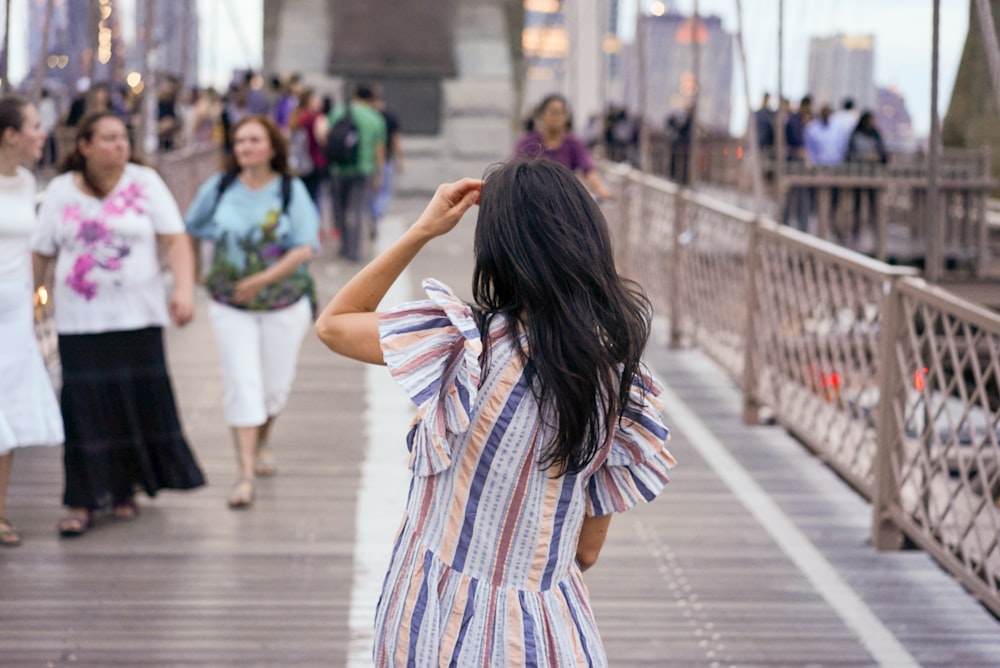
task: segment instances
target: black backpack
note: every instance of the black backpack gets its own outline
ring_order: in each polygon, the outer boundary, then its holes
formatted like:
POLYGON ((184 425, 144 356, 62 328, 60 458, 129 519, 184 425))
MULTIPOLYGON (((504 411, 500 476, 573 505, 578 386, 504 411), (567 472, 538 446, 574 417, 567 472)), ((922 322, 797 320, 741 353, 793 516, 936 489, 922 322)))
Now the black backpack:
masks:
POLYGON ((360 135, 351 112, 351 107, 349 103, 345 106, 343 115, 335 121, 329 131, 325 147, 325 156, 329 166, 350 167, 355 166, 358 161, 359 143, 360 135))

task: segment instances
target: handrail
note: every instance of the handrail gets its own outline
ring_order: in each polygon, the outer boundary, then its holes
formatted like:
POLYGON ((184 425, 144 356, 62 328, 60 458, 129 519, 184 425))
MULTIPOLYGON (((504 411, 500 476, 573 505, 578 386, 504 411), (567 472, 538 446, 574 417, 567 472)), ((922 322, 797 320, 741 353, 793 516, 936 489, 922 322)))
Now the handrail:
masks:
POLYGON ((774 418, 872 502, 872 539, 879 549, 900 548, 903 536, 925 549, 996 614, 1000 614, 1000 461, 1000 316, 925 282, 914 268, 890 265, 698 193, 635 170, 601 165, 622 196, 609 220, 620 266, 644 286, 658 316, 668 319, 672 344, 696 345, 720 363, 743 388, 746 416, 755 418, 757 406, 767 406, 774 418))

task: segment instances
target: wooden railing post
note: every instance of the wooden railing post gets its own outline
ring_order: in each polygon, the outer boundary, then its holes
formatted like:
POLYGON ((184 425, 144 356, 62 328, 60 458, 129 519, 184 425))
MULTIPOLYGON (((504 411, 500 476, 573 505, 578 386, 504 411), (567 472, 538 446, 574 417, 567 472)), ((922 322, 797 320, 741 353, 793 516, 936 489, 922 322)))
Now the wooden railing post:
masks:
POLYGON ((674 222, 671 243, 671 259, 668 271, 669 275, 669 348, 678 350, 681 346, 682 330, 683 304, 684 276, 683 269, 685 237, 688 228, 687 219, 689 192, 687 188, 680 188, 674 196, 674 222))
POLYGON ((815 191, 816 193, 816 210, 818 222, 817 236, 827 241, 831 240, 831 219, 835 219, 835 210, 831 211, 832 193, 832 189, 819 184, 815 191))
POLYGON ((888 257, 888 235, 889 201, 890 196, 889 183, 883 178, 875 191, 875 203, 870 216, 874 219, 875 247, 875 257, 880 261, 885 262, 888 257))
POLYGON ((881 328, 879 333, 878 348, 879 361, 877 382, 879 393, 876 427, 876 447, 874 473, 874 487, 872 491, 872 543, 878 550, 899 550, 903 544, 903 534, 892 519, 893 509, 900 506, 900 492, 893 462, 899 460, 893 453, 902 446, 903 433, 895 414, 897 402, 905 402, 904 378, 895 353, 896 343, 901 337, 903 325, 902 299, 898 287, 900 278, 887 277, 883 285, 881 328))
POLYGON ((743 420, 745 424, 752 425, 758 424, 760 420, 759 382, 756 366, 756 321, 758 305, 757 293, 761 259, 759 254, 760 230, 760 216, 754 218, 748 236, 748 244, 745 258, 746 270, 745 300, 746 304, 746 316, 744 326, 744 347, 742 380, 743 400, 743 420))

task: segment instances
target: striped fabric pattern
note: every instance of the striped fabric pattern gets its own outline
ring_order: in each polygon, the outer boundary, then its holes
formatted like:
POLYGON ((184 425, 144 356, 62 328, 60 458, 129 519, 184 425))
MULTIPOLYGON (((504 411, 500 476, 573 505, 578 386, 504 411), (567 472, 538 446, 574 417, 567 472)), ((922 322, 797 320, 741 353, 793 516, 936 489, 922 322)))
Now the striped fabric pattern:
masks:
POLYGON ((606 446, 586 471, 556 478, 537 464, 552 436, 541 416, 516 349, 507 335, 508 324, 495 317, 486 336, 490 346, 489 369, 480 369, 483 340, 470 308, 440 282, 428 278, 423 285, 429 299, 405 304, 380 316, 381 343, 387 367, 418 408, 407 441, 413 475, 406 511, 399 530, 377 610, 374 654, 375 666, 603 666, 607 663, 585 584, 575 558, 577 538, 585 516, 621 512, 641 501, 651 501, 667 484, 667 471, 676 463, 665 447, 669 434, 660 417, 659 384, 649 376, 638 377, 631 390, 642 408, 611 428, 606 446))

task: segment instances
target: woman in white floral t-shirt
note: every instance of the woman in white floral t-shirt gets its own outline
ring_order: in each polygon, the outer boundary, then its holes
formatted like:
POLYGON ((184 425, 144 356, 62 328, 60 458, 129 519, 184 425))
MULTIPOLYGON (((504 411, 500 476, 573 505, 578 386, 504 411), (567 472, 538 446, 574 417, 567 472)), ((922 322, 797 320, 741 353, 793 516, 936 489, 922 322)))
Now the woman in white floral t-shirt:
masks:
POLYGON ((66 434, 64 504, 70 509, 58 526, 61 536, 77 536, 91 528, 95 511, 109 509, 116 519, 133 519, 137 513, 134 494, 140 488, 152 497, 160 489, 191 489, 205 484, 202 474, 182 432, 165 360, 162 331, 171 318, 181 327, 193 317, 194 260, 192 250, 178 209, 163 180, 151 169, 131 162, 131 151, 124 123, 108 111, 90 114, 79 121, 76 148, 63 165, 63 173, 49 184, 32 240, 37 284, 41 282, 51 262, 55 261, 54 314, 63 371, 61 402, 66 434), (168 308, 157 252, 162 249, 175 282, 168 308))

